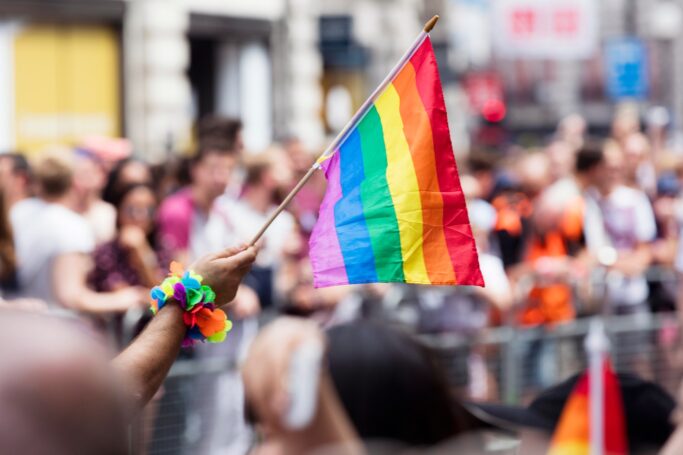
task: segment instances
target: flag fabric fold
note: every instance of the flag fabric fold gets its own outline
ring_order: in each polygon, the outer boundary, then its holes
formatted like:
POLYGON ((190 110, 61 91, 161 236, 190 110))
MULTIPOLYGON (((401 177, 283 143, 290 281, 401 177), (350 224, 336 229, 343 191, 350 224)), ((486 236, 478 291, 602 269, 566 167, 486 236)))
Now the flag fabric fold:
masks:
POLYGON ((338 148, 322 164, 329 185, 310 242, 310 254, 315 287, 381 282, 398 282, 441 285, 484 285, 451 143, 446 110, 436 60, 431 42, 428 35, 409 59, 356 124, 348 132, 338 148))
MULTIPOLYGON (((589 372, 587 371, 580 377, 566 403, 552 439, 548 455, 588 455, 590 451, 590 429, 591 431, 589 372)), ((603 382, 603 416, 604 430, 602 439, 604 446, 602 453, 606 455, 626 455, 628 451, 625 418, 620 388, 617 377, 611 367, 609 361, 605 360, 602 368, 603 382)))

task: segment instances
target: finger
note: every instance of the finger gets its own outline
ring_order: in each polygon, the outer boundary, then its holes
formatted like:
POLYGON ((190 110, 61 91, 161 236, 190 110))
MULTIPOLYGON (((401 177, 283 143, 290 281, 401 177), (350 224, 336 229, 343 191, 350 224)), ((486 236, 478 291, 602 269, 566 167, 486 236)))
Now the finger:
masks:
POLYGON ((240 269, 246 266, 249 266, 255 261, 257 253, 255 247, 250 247, 233 255, 224 259, 226 261, 235 269, 240 269))
POLYGON ((222 259, 231 257, 247 249, 247 245, 239 245, 237 246, 229 247, 217 253, 215 253, 214 258, 217 259, 222 259))

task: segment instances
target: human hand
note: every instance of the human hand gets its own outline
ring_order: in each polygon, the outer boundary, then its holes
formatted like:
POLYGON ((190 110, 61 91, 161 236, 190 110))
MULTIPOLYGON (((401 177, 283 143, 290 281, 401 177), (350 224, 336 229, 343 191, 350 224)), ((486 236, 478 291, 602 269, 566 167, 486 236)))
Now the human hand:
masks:
POLYGON ((194 263, 190 266, 190 270, 202 276, 204 284, 211 287, 216 294, 216 305, 220 306, 229 303, 235 298, 239 286, 243 278, 249 271, 256 258, 257 250, 255 247, 240 246, 226 249, 218 253, 205 256, 194 263))
POLYGON ((149 304, 149 292, 146 288, 138 287, 129 286, 131 287, 126 287, 114 292, 116 301, 121 307, 121 311, 126 311, 129 309, 136 307, 147 307, 149 304))
POLYGON ((119 243, 125 248, 138 250, 149 246, 145 232, 140 227, 132 225, 128 225, 121 228, 119 236, 119 243))

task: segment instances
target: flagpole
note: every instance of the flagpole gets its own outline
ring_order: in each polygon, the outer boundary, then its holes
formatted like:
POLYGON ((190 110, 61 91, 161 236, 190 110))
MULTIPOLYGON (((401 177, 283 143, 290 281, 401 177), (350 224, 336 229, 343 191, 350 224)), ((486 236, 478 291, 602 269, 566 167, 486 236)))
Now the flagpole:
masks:
POLYGON ((439 19, 439 15, 435 15, 425 24, 424 28, 401 58, 384 79, 360 107, 354 115, 296 185, 277 208, 269 217, 253 238, 249 244, 251 246, 255 245, 275 219, 282 213, 296 195, 314 174, 316 170, 321 169, 321 163, 330 156, 345 139, 351 130, 355 127, 358 122, 374 103, 376 99, 390 83, 427 37, 439 19))
POLYGON ((605 414, 604 367, 605 357, 609 347, 609 342, 605 333, 604 324, 601 319, 597 318, 591 321, 588 335, 585 341, 585 348, 588 356, 589 392, 589 419, 590 455, 604 455, 604 437, 605 425, 604 418, 605 414))

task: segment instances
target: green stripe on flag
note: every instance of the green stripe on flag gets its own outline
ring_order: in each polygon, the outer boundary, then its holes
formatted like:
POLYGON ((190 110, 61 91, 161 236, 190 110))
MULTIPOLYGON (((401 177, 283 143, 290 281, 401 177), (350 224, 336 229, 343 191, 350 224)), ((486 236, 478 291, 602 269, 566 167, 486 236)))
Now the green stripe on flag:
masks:
POLYGON ((357 126, 360 134, 364 169, 364 179, 361 184, 361 197, 364 215, 369 232, 375 259, 377 277, 380 282, 391 281, 404 281, 403 264, 399 231, 395 210, 386 177, 387 161, 381 119, 376 109, 373 105, 357 126))

